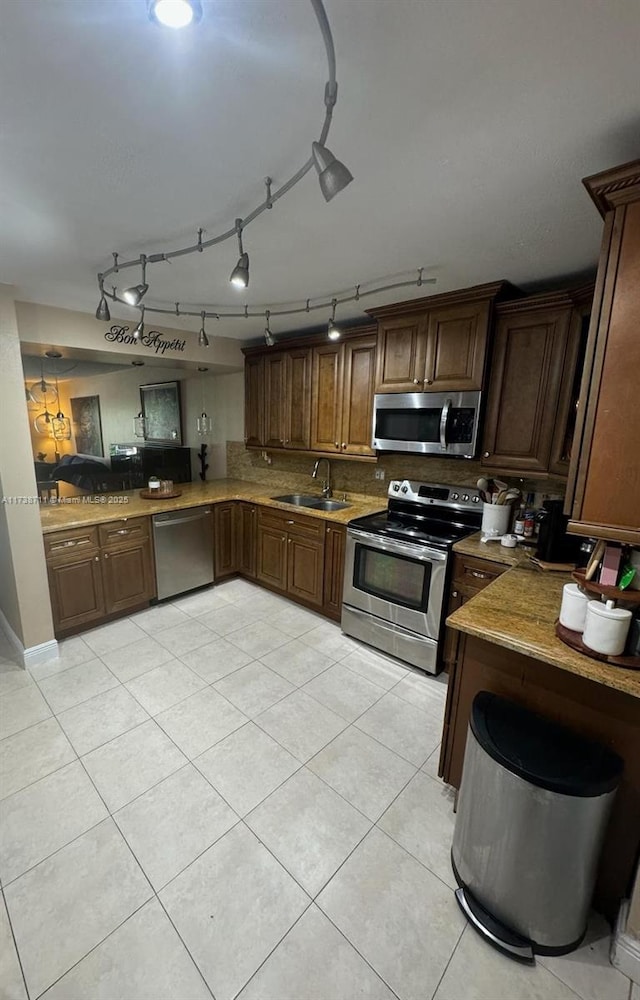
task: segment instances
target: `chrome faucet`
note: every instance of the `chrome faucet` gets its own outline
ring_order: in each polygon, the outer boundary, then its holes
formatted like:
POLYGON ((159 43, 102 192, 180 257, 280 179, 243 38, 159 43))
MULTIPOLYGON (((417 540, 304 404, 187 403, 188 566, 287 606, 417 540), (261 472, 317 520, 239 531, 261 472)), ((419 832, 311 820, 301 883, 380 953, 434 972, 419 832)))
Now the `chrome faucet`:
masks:
POLYGON ((329 499, 332 495, 330 463, 328 458, 320 458, 315 463, 312 473, 312 478, 316 479, 318 474, 318 469, 321 462, 324 461, 327 463, 327 478, 322 483, 322 496, 329 499))

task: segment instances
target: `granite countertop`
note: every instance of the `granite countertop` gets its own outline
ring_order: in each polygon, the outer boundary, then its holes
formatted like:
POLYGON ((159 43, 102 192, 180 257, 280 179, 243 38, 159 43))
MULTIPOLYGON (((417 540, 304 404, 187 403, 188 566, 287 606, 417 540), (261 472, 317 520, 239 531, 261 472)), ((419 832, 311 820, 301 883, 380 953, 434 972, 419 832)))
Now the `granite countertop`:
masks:
POLYGON ((271 499, 271 494, 286 493, 286 489, 280 489, 253 482, 229 479, 221 479, 187 484, 176 484, 176 489, 181 491, 181 497, 164 500, 148 500, 141 498, 139 489, 114 493, 66 498, 53 505, 42 504, 40 510, 43 533, 134 517, 147 516, 157 513, 231 500, 244 500, 279 509, 291 515, 294 511, 301 515, 320 518, 333 523, 344 524, 354 518, 383 509, 386 505, 381 498, 347 493, 348 507, 340 511, 328 512, 276 502, 271 499))
POLYGON ((514 548, 508 548, 495 541, 487 542, 482 542, 482 532, 477 532, 456 543, 453 548, 454 553, 485 559, 489 561, 509 566, 520 566, 528 563, 531 555, 535 552, 535 548, 519 544, 514 548))
POLYGON ((454 552, 488 558, 487 549, 494 555, 493 560, 511 566, 508 570, 454 612, 447 620, 447 625, 465 633, 513 650, 635 697, 640 698, 640 671, 610 665, 575 651, 556 637, 554 628, 558 617, 564 584, 571 581, 571 574, 562 572, 544 572, 530 562, 527 551, 506 549, 495 543, 481 544, 479 533, 454 545, 454 552))

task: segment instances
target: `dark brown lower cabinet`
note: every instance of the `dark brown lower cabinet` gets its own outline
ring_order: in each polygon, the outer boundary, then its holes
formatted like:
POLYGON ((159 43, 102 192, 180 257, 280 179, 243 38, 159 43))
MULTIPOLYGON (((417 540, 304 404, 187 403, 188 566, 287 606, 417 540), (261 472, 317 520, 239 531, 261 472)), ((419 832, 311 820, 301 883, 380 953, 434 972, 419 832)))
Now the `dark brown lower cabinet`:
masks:
POLYGON ((259 510, 257 533, 257 580, 306 604, 322 608, 324 589, 324 524, 321 520, 295 515, 290 517, 278 510, 264 508, 259 510))
POLYGON ((318 606, 323 606, 324 560, 324 542, 291 533, 287 537, 287 594, 318 606))
POLYGON ((327 616, 339 621, 341 616, 346 538, 346 528, 341 525, 327 525, 325 532, 324 590, 323 605, 323 613, 327 616))
POLYGON ((107 618, 147 604, 155 595, 154 564, 148 518, 125 519, 96 527, 63 530, 45 535, 45 548, 55 636, 68 634, 88 625, 94 625, 107 618))
POLYGON ((257 563, 256 576, 257 580, 281 591, 286 591, 287 581, 287 536, 285 531, 277 527, 259 524, 257 534, 257 563))
POLYGON ((236 511, 236 523, 237 543, 236 547, 238 572, 244 576, 251 578, 256 578, 256 545, 257 523, 257 505, 238 501, 236 511))
POLYGON ((237 573, 237 539, 238 535, 236 527, 237 517, 236 502, 214 504, 214 557, 215 577, 216 581, 237 573))

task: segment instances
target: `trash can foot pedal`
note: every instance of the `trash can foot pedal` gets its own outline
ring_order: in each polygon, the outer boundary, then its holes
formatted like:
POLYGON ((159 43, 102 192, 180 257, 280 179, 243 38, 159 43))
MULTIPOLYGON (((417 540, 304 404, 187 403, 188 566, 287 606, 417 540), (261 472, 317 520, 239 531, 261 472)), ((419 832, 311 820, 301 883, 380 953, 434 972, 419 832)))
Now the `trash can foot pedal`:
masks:
POLYGON ((534 949, 533 944, 529 939, 522 937, 509 929, 502 924, 479 904, 467 889, 460 887, 455 892, 456 899, 462 911, 474 929, 496 948, 515 960, 528 964, 535 964, 534 949))

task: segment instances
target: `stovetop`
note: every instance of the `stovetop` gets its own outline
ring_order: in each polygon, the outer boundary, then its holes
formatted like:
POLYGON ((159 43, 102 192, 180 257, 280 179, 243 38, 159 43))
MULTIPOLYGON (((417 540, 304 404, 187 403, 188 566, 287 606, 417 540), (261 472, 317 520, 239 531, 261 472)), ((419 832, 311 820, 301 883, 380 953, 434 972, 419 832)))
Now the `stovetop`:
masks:
POLYGON ((388 493, 388 510, 349 521, 349 526, 378 535, 448 550, 455 542, 480 529, 482 518, 482 505, 479 491, 475 488, 397 480, 390 483, 388 493))

